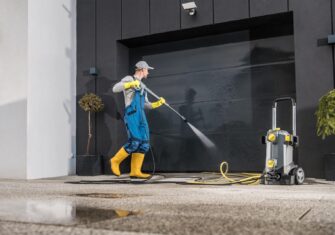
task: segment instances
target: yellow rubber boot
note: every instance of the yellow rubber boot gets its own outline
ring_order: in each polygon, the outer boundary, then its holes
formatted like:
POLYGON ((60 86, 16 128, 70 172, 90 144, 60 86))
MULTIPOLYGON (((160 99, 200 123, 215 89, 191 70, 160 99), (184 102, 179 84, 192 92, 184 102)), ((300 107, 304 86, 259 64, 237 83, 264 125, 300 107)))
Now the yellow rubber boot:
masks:
POLYGON ((148 178, 152 176, 149 174, 142 173, 142 171, 141 170, 144 158, 144 154, 142 153, 133 153, 132 155, 131 164, 131 168, 130 177, 143 178, 148 178))
POLYGON ((119 167, 120 163, 129 156, 128 152, 122 147, 110 160, 111 165, 111 169, 114 175, 119 176, 121 175, 119 167))

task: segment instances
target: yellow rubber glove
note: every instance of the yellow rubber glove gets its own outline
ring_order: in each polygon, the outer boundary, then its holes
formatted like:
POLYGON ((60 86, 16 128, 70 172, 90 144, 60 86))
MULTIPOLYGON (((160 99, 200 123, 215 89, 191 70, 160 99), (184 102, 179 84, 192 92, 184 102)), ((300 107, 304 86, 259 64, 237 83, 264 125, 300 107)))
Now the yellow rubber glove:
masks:
POLYGON ((124 83, 124 88, 127 89, 131 88, 140 89, 140 82, 137 80, 133 80, 135 81, 129 82, 124 83))
POLYGON ((153 109, 157 108, 166 103, 165 99, 163 97, 159 97, 161 98, 157 101, 152 103, 152 109, 153 109))

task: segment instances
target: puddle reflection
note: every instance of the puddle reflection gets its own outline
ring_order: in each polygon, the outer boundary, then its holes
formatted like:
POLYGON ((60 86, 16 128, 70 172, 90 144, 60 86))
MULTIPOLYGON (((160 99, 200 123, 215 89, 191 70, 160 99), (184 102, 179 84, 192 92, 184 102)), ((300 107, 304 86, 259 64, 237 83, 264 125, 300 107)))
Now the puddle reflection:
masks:
POLYGON ((86 224, 112 219, 120 218, 138 214, 139 213, 123 210, 116 210, 95 208, 76 205, 74 202, 65 200, 44 200, 20 199, 14 200, 0 200, 0 220, 25 222, 32 223, 55 224, 67 225, 86 224))

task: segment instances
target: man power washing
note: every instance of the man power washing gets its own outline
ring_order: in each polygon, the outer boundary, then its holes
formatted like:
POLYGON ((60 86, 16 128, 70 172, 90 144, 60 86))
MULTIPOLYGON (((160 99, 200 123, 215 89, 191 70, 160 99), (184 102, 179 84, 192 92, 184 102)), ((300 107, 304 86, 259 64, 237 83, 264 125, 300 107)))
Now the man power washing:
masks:
POLYGON ((146 79, 149 73, 148 70, 155 69, 148 65, 145 61, 140 61, 136 63, 135 75, 131 76, 126 76, 118 83, 114 85, 113 90, 114 93, 118 93, 123 91, 125 100, 125 105, 124 120, 128 136, 128 141, 110 160, 112 173, 120 177, 120 173, 119 164, 131 154, 132 155, 130 177, 143 178, 148 178, 152 175, 143 173, 141 170, 145 154, 147 153, 150 147, 149 142, 149 130, 144 108, 150 109, 154 109, 159 107, 165 103, 165 99, 161 97, 157 102, 150 103, 147 97, 147 93, 142 82, 141 84, 142 79, 146 79))

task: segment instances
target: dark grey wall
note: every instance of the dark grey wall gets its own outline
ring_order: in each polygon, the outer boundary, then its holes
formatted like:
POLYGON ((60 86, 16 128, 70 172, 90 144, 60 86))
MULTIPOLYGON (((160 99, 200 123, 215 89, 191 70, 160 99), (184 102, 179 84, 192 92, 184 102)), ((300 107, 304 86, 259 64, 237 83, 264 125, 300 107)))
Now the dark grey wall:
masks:
POLYGON ((242 19, 249 18, 250 14, 249 9, 249 0, 214 0, 214 23, 228 22, 230 21, 242 19))
POLYGON ((250 16, 253 17, 261 16, 266 15, 284 12, 287 11, 288 11, 288 1, 286 0, 250 0, 250 16))
POLYGON ((153 33, 158 33, 176 30, 180 29, 180 0, 168 0, 170 1, 162 0, 153 0, 151 1, 150 2, 150 32, 153 33), (161 10, 164 9, 163 11, 161 10))
POLYGON ((315 135, 316 125, 316 119, 314 115, 319 98, 334 86, 333 65, 333 54, 331 46, 318 46, 317 41, 332 33, 332 22, 331 0, 320 0, 316 1, 310 0, 294 0, 289 2, 291 3, 291 7, 294 11, 294 26, 295 48, 296 67, 297 121, 297 130, 300 136, 301 142, 301 146, 299 149, 299 161, 301 165, 307 169, 309 175, 318 176, 322 175, 323 164, 322 157, 322 153, 330 151, 334 151, 335 144, 330 141, 323 141, 315 135))
POLYGON ((129 38, 146 35, 150 33, 150 7, 149 0, 123 0, 122 3, 122 30, 122 38, 129 38))
MULTIPOLYGON (((96 32, 95 34, 96 26, 96 22, 95 18, 96 16, 95 1, 89 0, 82 0, 78 1, 77 8, 77 36, 78 34, 77 46, 77 102, 83 94, 87 92, 95 92, 95 82, 93 78, 88 76, 88 71, 90 67, 95 66, 96 62, 96 32)), ((87 137, 88 133, 87 124, 87 114, 83 112, 77 104, 77 136, 76 140, 77 150, 77 154, 84 154, 86 149, 87 137)), ((93 138, 92 143, 92 152, 96 152, 95 142, 96 144, 95 138, 93 138)), ((93 123, 95 123, 95 117, 93 117, 93 123)), ((95 132, 95 124, 93 128, 95 132)))
MULTIPOLYGON (((296 91, 298 109, 297 116, 298 130, 301 140, 301 145, 299 149, 299 162, 306 170, 308 176, 323 177, 323 153, 335 150, 334 137, 323 142, 315 134, 315 118, 314 114, 318 100, 324 93, 334 87, 334 49, 330 46, 318 46, 317 41, 326 37, 334 31, 334 0, 194 0, 198 6, 197 15, 193 18, 188 16, 180 7, 183 0, 77 0, 77 89, 78 99, 86 92, 96 92, 105 99, 106 107, 104 112, 96 115, 94 130, 95 138, 92 151, 110 157, 120 147, 125 139, 124 127, 121 121, 117 120, 117 112, 122 109, 122 97, 113 95, 110 90, 113 84, 128 72, 129 67, 128 48, 119 42, 119 40, 143 37, 144 42, 148 37, 155 38, 163 37, 167 40, 175 40, 181 35, 188 36, 195 32, 206 31, 208 26, 214 26, 219 23, 221 28, 229 30, 251 18, 260 18, 268 15, 293 11, 294 25, 295 51, 296 91), (87 75, 87 69, 95 65, 99 70, 99 74, 95 80, 87 75)), ((87 130, 86 126, 87 118, 86 114, 78 108, 77 113, 77 154, 82 154, 85 150, 87 130)))
POLYGON ((115 122, 116 118, 117 103, 121 103, 118 100, 119 97, 114 96, 110 90, 114 81, 117 76, 118 61, 116 40, 120 39, 122 31, 121 28, 121 0, 96 0, 96 51, 97 54, 96 59, 96 65, 99 70, 99 76, 97 77, 96 90, 103 100, 105 104, 105 109, 103 113, 97 115, 96 124, 96 140, 97 152, 102 154, 107 157, 106 153, 116 151, 116 147, 120 143, 117 143, 118 139, 114 133, 118 133, 120 127, 119 122, 115 122))

